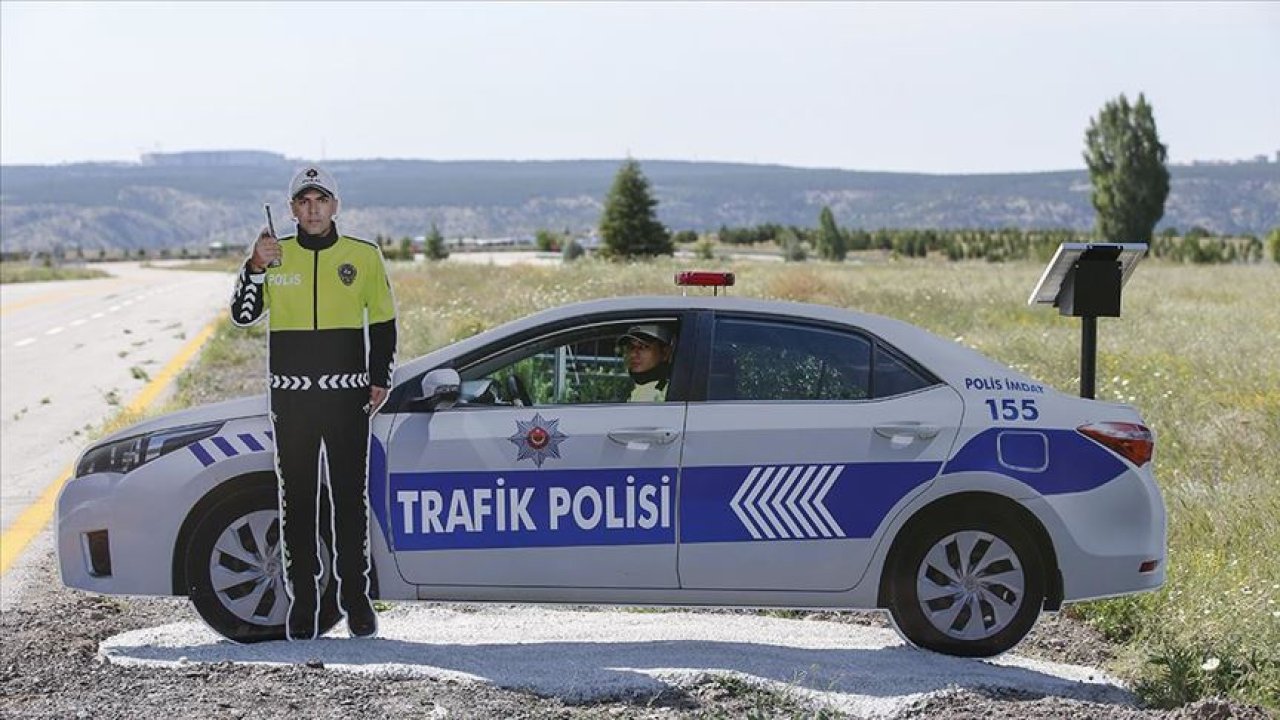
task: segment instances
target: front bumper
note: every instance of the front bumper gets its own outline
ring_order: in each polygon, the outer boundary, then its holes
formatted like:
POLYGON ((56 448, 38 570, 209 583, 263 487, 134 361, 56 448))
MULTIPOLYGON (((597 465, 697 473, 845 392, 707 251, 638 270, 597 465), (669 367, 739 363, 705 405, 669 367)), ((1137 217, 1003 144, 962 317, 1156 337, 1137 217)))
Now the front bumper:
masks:
MULTIPOLYGON (((163 527, 157 527, 156 509, 153 504, 132 502, 122 484, 124 476, 114 473, 100 473, 72 480, 61 491, 57 505, 55 532, 58 562, 63 583, 69 587, 107 594, 167 595, 172 593, 172 532, 165 542, 163 527)), ((160 518, 159 526, 167 524, 160 518)))

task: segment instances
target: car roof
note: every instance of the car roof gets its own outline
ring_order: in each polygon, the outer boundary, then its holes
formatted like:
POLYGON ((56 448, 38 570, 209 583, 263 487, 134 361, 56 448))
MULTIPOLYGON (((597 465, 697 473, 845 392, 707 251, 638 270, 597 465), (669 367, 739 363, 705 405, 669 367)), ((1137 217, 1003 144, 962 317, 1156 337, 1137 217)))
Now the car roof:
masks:
POLYGON ((578 302, 544 310, 504 324, 439 349, 406 364, 395 372, 397 382, 508 336, 548 324, 558 324, 577 317, 625 312, 659 313, 698 310, 776 316, 781 319, 817 321, 860 328, 883 339, 951 385, 962 383, 964 377, 978 373, 1000 372, 1030 381, 1027 377, 970 349, 906 322, 884 316, 814 303, 703 295, 690 296, 624 296, 578 302))

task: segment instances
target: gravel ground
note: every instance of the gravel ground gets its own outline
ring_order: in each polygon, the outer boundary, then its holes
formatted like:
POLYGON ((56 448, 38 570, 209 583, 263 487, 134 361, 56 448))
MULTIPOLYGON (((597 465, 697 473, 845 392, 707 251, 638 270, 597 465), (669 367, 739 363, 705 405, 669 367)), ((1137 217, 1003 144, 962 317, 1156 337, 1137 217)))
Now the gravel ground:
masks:
MULTIPOLYGON (((841 717, 812 707, 798 696, 761 689, 739 679, 709 675, 688 686, 670 687, 656 695, 579 705, 486 685, 452 680, 374 678, 301 664, 287 667, 259 667, 229 664, 195 665, 176 670, 112 665, 98 657, 98 642, 124 631, 198 618, 184 599, 100 597, 64 588, 57 577, 54 558, 49 553, 27 567, 25 589, 11 608, 0 616, 0 715, 9 718, 130 718, 144 720, 176 717, 259 718, 297 717, 316 718, 636 718, 841 717)), ((1266 719, 1267 713, 1246 706, 1208 700, 1171 711, 1148 710, 1064 699, 955 691, 924 698, 898 716, 909 718, 1061 718, 1217 720, 1221 718, 1266 719)), ((1101 665, 1111 657, 1110 649, 1088 627, 1060 616, 1046 614, 1017 653, 1031 657, 1074 664, 1101 665)), ((809 618, 864 624, 886 624, 878 613, 812 613, 809 618)))

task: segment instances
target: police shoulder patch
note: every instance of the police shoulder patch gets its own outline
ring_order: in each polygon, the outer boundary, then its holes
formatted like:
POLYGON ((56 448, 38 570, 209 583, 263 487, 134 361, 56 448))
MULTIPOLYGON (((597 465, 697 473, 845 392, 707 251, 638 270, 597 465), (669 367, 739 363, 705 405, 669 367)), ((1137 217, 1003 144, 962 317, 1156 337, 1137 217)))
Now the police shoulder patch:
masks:
POLYGON ((344 263, 338 267, 338 274, 339 278, 344 285, 350 286, 353 282, 357 274, 356 267, 350 263, 344 263))

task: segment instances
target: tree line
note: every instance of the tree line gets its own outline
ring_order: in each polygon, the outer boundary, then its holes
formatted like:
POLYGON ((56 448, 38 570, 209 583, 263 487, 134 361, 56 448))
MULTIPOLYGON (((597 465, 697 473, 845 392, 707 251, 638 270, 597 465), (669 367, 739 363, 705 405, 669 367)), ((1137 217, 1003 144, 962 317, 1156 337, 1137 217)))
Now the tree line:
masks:
MULTIPOLYGON (((789 260, 804 260, 810 251, 823 259, 842 261, 849 252, 886 251, 901 257, 943 256, 950 260, 980 259, 995 262, 1010 260, 1048 261, 1063 242, 1090 243, 1108 242, 1097 233, 1068 229, 975 228, 971 229, 918 229, 882 228, 873 230, 838 227, 825 207, 815 228, 768 223, 747 227, 722 227, 706 236, 722 244, 736 246, 777 245, 789 260), (801 244, 799 256, 794 249, 796 244, 801 244)), ((1280 263, 1280 228, 1273 230, 1265 242, 1254 236, 1221 236, 1196 226, 1184 234, 1173 228, 1166 228, 1148 244, 1151 257, 1196 264, 1260 262, 1268 257, 1280 263)))

